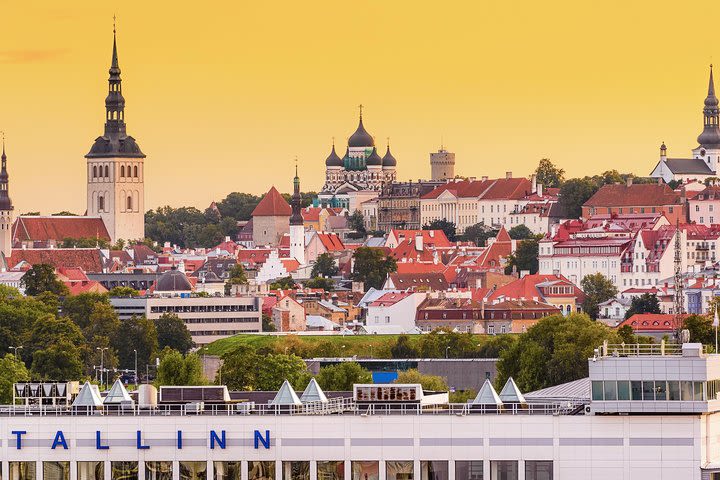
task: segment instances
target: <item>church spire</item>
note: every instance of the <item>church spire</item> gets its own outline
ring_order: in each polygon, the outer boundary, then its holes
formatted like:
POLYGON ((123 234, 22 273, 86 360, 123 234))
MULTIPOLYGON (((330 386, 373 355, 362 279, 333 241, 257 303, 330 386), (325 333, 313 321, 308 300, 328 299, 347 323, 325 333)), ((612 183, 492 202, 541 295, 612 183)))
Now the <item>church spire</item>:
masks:
POLYGON ((713 74, 713 66, 710 64, 710 72, 707 97, 704 102, 703 114, 704 120, 704 127, 703 131, 698 138, 698 143, 703 147, 709 149, 716 149, 720 148, 720 111, 718 107, 719 101, 715 94, 715 90, 713 74))
POLYGON ((9 196, 9 176, 7 170, 7 158, 5 150, 5 138, 3 133, 2 144, 2 153, 0 156, 1 163, 0 174, 0 209, 5 211, 13 209, 12 202, 9 196))
POLYGON ((126 128, 124 120, 124 111, 125 101, 122 95, 122 88, 121 71, 119 66, 117 49, 116 32, 115 23, 113 26, 113 45, 111 65, 109 71, 109 91, 106 100, 106 113, 105 136, 119 135, 124 136, 126 132, 126 128))
POLYGON ((296 159, 294 183, 294 192, 291 200, 292 214, 290 218, 290 225, 303 225, 303 219, 301 211, 302 207, 302 197, 300 191, 300 180, 298 174, 297 159, 296 159))

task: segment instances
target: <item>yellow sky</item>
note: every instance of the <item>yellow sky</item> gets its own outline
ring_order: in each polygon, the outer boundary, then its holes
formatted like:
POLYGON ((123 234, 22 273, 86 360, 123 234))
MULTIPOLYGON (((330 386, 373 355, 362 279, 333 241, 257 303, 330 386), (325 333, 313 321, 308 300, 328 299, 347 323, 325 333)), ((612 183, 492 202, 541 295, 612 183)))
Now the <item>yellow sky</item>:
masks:
POLYGON ((574 177, 614 168, 646 175, 657 161, 659 143, 666 141, 670 156, 687 156, 701 130, 701 109, 707 86, 708 65, 714 57, 720 63, 719 2, 635 1, 408 1, 394 0, 282 2, 35 1, 23 2, 0 0, 0 127, 7 135, 12 197, 18 213, 37 210, 47 213, 65 209, 82 213, 85 208, 85 153, 102 131, 114 12, 118 17, 118 43, 128 128, 146 154, 146 205, 194 205, 202 208, 232 191, 264 192, 274 183, 282 191, 291 191, 293 157, 299 157, 303 190, 320 188, 332 136, 341 146, 356 127, 358 103, 365 104, 365 124, 384 154, 385 137, 390 137, 400 179, 429 177, 429 152, 438 148, 442 136, 447 148, 457 154, 457 174, 501 176, 507 170, 527 176, 541 157, 549 157, 574 177))

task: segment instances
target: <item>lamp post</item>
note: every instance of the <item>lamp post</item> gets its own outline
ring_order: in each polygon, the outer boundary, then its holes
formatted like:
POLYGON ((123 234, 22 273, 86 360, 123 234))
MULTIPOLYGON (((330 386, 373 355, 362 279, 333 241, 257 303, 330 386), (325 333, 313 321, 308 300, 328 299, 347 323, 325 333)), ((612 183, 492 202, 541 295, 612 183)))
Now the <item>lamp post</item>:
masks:
POLYGON ((445 351, 445 358, 447 359, 449 358, 449 354, 450 346, 446 346, 445 351))
POLYGON ((23 348, 23 346, 21 345, 19 346, 9 346, 8 348, 13 350, 14 351, 14 355, 16 358, 18 357, 17 352, 18 350, 23 348))
POLYGON ((96 347, 96 350, 100 350, 101 354, 100 379, 101 389, 101 391, 104 385, 104 351, 108 349, 110 347, 96 347))
POLYGON ((134 349, 134 378, 135 390, 139 389, 138 388, 138 379, 137 360, 137 351, 138 350, 134 349))

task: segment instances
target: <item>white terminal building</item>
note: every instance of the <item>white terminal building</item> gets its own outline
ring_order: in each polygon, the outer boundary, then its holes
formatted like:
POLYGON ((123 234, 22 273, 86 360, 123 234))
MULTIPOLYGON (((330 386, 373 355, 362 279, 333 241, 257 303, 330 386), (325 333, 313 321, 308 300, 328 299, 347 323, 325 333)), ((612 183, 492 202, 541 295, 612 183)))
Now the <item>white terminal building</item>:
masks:
POLYGON ((499 393, 486 381, 475 399, 465 404, 449 404, 447 393, 423 392, 419 385, 380 384, 355 386, 353 392, 323 392, 313 380, 301 395, 286 382, 278 392, 228 392, 225 387, 161 387, 159 397, 153 386, 141 385, 138 397, 131 397, 118 382, 105 394, 89 384, 16 384, 15 405, 0 407, 0 447, 3 479, 20 480, 442 480, 672 479, 707 480, 720 478, 720 400, 720 356, 704 354, 699 344, 602 346, 589 361, 589 378, 522 395, 511 378, 499 393))

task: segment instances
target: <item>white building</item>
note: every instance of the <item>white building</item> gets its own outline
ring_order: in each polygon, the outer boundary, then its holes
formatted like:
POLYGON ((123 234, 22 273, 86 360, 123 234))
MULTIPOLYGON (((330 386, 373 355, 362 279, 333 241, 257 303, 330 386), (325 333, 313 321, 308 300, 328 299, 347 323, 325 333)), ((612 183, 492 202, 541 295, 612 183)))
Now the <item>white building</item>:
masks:
POLYGON ((415 317, 418 305, 426 298, 426 293, 402 292, 388 292, 376 299, 367 306, 366 322, 366 326, 388 325, 400 326, 404 331, 409 331, 415 328, 415 317))

